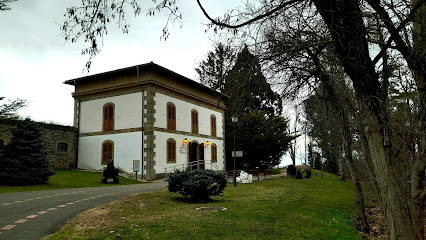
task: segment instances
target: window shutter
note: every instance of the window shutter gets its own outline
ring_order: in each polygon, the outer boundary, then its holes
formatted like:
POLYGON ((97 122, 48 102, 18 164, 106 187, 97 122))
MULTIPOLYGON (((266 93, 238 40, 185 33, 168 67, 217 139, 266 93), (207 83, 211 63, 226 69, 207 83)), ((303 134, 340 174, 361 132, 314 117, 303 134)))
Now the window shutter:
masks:
POLYGON ((108 141, 109 142, 104 142, 102 145, 102 164, 106 164, 110 161, 108 160, 111 159, 113 160, 113 143, 108 141))
POLYGON ((176 162, 176 142, 173 140, 168 140, 167 143, 167 162, 176 162))
POLYGON ((107 114, 108 116, 107 106, 104 106, 103 113, 103 130, 107 130, 108 128, 108 118, 107 114))
POLYGON ((103 110, 103 130, 105 131, 109 131, 113 130, 114 114, 114 108, 113 104, 105 104, 103 110))
POLYGON ((216 137, 216 118, 213 114, 211 117, 211 135, 215 137, 216 137))
POLYGON ((194 133, 198 134, 198 112, 194 110, 190 113, 193 113, 191 114, 192 124, 192 133, 194 133))
POLYGON ((172 161, 176 162, 176 143, 174 142, 171 143, 172 147, 172 161))
POLYGON ((172 104, 168 104, 167 107, 167 128, 172 130, 176 130, 176 109, 174 105, 172 104))
POLYGON ((114 106, 110 105, 108 107, 108 113, 109 111, 108 118, 108 130, 113 130, 113 117, 114 119, 113 107, 114 106))
POLYGON ((102 155, 102 164, 108 163, 107 162, 107 148, 106 143, 103 144, 102 155))
POLYGON ((214 144, 212 144, 211 148, 212 160, 210 161, 214 162, 217 162, 217 146, 214 144))

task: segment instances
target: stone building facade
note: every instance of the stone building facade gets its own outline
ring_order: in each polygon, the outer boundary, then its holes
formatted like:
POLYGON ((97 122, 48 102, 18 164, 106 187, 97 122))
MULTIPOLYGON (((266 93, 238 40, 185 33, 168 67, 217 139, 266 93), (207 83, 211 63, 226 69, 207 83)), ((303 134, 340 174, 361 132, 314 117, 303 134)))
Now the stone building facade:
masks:
POLYGON ((139 171, 145 179, 151 180, 160 178, 175 169, 211 169, 223 172, 225 165, 224 125, 225 111, 224 100, 225 96, 205 86, 154 63, 143 64, 94 75, 66 81, 65 84, 74 85, 75 112, 74 125, 79 128, 78 168, 99 170, 106 166, 109 160, 114 161, 114 165, 127 172, 139 171), (141 163, 139 169, 134 169, 134 161, 141 163))
MULTIPOLYGON (((42 127, 42 136, 44 148, 47 154, 47 159, 54 170, 66 169, 73 169, 77 167, 77 150, 78 130, 74 127, 58 125, 54 124, 40 123, 42 127)), ((0 147, 7 145, 12 140, 12 132, 16 127, 16 122, 20 120, 4 119, 0 119, 0 147)))

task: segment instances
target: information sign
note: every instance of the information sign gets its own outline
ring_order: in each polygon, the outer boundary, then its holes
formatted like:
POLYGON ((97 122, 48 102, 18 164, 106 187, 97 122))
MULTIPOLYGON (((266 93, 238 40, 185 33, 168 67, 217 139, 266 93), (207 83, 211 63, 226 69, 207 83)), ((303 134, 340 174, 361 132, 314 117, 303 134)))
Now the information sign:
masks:
POLYGON ((233 153, 236 152, 236 157, 243 157, 243 151, 232 151, 232 156, 233 158, 235 154, 233 153))
POLYGON ((139 172, 140 170, 140 160, 133 160, 133 171, 135 172, 139 172))

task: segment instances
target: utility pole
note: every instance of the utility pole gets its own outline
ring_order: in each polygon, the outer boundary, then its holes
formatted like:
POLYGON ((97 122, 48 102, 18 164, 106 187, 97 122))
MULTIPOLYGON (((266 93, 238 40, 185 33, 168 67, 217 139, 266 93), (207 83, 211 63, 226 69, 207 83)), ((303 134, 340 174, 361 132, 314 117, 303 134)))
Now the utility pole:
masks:
POLYGON ((305 122, 305 165, 307 165, 307 122, 305 122))

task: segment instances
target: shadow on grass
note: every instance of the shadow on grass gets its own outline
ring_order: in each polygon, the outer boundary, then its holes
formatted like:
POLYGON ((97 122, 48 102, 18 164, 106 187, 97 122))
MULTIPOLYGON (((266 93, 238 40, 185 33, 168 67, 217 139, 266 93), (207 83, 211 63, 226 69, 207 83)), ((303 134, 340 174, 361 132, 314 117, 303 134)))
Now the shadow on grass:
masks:
MULTIPOLYGON (((198 204, 202 203, 205 204, 212 203, 216 203, 225 202, 225 200, 224 198, 220 199, 210 199, 212 198, 206 199, 198 199, 190 197, 180 196, 173 196, 172 199, 173 201, 185 203, 192 204, 198 204)), ((222 196, 217 196, 220 197, 224 197, 222 196)))

